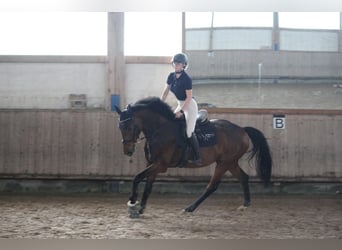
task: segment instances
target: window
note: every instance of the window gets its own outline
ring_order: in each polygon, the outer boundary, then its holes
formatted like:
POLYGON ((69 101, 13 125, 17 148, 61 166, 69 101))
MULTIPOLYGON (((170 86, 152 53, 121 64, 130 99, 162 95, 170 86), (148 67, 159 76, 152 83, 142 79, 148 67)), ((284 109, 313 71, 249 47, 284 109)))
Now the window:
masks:
POLYGON ((125 43, 125 48, 124 55, 141 56, 169 56, 181 51, 182 47, 182 16, 181 12, 125 12, 125 35, 124 39, 125 43))
POLYGON ((273 12, 186 12, 186 29, 195 28, 210 28, 213 21, 213 27, 273 27, 273 12))
POLYGON ((212 19, 212 12, 187 12, 185 18, 185 28, 209 28, 211 27, 212 19))
POLYGON ((185 17, 186 21, 186 33, 185 50, 219 50, 248 49, 268 49, 272 48, 272 36, 273 16, 273 12, 188 12, 185 17))
POLYGON ((1 33, 0 46, 0 55, 107 55, 107 12, 1 12, 0 19, 0 29, 1 33))
POLYGON ((333 29, 340 30, 340 16, 339 12, 279 12, 279 28, 287 28, 308 29, 333 29))
POLYGON ((214 27, 272 27, 273 25, 273 13, 271 12, 215 12, 214 15, 214 27))

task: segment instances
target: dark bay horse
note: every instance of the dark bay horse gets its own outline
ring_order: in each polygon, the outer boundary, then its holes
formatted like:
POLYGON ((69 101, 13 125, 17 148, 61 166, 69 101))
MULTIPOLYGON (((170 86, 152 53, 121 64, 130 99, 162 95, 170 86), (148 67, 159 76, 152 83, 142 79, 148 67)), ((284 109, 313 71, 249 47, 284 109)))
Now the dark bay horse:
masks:
MULTIPOLYGON (((131 217, 137 217, 144 212, 147 200, 151 192, 154 181, 159 173, 165 173, 168 168, 177 167, 181 161, 184 149, 177 144, 175 131, 180 124, 170 106, 156 97, 149 97, 140 100, 132 105, 128 105, 126 109, 121 111, 117 106, 116 110, 120 117, 119 126, 122 136, 123 150, 126 155, 131 156, 135 150, 135 145, 139 139, 139 136, 142 132, 146 140, 145 145, 145 157, 147 161, 147 167, 136 175, 133 180, 132 191, 128 203, 131 213, 131 217), (138 205, 138 184, 146 179, 146 182, 140 205, 138 205)), ((239 167, 238 160, 249 150, 250 140, 253 146, 250 152, 249 159, 255 158, 257 174, 265 184, 269 183, 271 176, 272 160, 268 144, 262 132, 253 127, 240 127, 226 120, 220 119, 210 120, 216 131, 217 142, 214 146, 206 147, 202 147, 200 151, 202 162, 201 166, 191 164, 187 164, 185 168, 193 168, 204 167, 216 162, 215 170, 208 185, 202 195, 184 210, 186 212, 192 212, 209 196, 218 188, 221 179, 228 169, 234 177, 239 180, 242 186, 244 197, 243 208, 250 206, 250 195, 248 182, 249 176, 239 167)))

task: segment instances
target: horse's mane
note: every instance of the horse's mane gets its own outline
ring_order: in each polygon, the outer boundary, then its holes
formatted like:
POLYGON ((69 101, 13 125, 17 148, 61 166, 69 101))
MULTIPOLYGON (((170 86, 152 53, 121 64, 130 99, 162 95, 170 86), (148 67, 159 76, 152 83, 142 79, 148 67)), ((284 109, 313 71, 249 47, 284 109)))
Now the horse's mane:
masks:
POLYGON ((173 111, 169 105, 161 100, 160 98, 156 97, 148 97, 140 100, 133 104, 131 107, 134 111, 136 111, 144 109, 148 109, 152 111, 161 115, 169 120, 173 120, 175 119, 175 115, 173 111))

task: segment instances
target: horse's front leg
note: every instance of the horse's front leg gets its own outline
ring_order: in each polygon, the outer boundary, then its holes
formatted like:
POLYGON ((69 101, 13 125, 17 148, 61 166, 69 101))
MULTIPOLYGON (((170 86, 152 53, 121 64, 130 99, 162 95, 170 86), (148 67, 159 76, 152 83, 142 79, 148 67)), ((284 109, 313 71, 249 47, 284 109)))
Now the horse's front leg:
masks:
POLYGON ((133 180, 132 187, 131 196, 130 194, 129 200, 127 204, 130 218, 139 218, 141 206, 140 206, 138 200, 137 202, 138 194, 138 187, 141 181, 143 181, 146 177, 148 170, 148 168, 146 168, 135 176, 133 180))
POLYGON ((129 202, 132 206, 133 205, 137 202, 138 194, 138 187, 141 181, 143 181, 146 177, 148 173, 149 169, 152 166, 150 165, 142 171, 137 174, 133 179, 132 185, 132 189, 131 194, 129 198, 129 202))
POLYGON ((131 195, 128 202, 129 212, 131 218, 138 218, 140 214, 143 214, 149 194, 151 193, 153 183, 155 179, 155 178, 160 171, 160 168, 156 165, 152 164, 135 176, 133 180, 132 191, 131 195), (138 184, 146 178, 147 179, 142 199, 141 204, 139 204, 137 200, 138 198, 138 184))
POLYGON ((156 171, 155 173, 151 172, 151 175, 147 177, 147 181, 146 182, 144 191, 141 202, 141 206, 139 212, 141 214, 143 214, 145 209, 148 198, 152 190, 152 187, 154 182, 157 175, 156 171))

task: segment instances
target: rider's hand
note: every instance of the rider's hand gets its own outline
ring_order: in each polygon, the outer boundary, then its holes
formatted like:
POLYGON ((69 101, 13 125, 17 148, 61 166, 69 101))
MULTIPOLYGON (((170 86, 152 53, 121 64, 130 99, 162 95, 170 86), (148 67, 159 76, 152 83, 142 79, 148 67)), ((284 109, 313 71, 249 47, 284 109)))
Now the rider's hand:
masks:
POLYGON ((183 115, 183 113, 179 111, 175 113, 176 117, 177 118, 181 118, 183 115))

